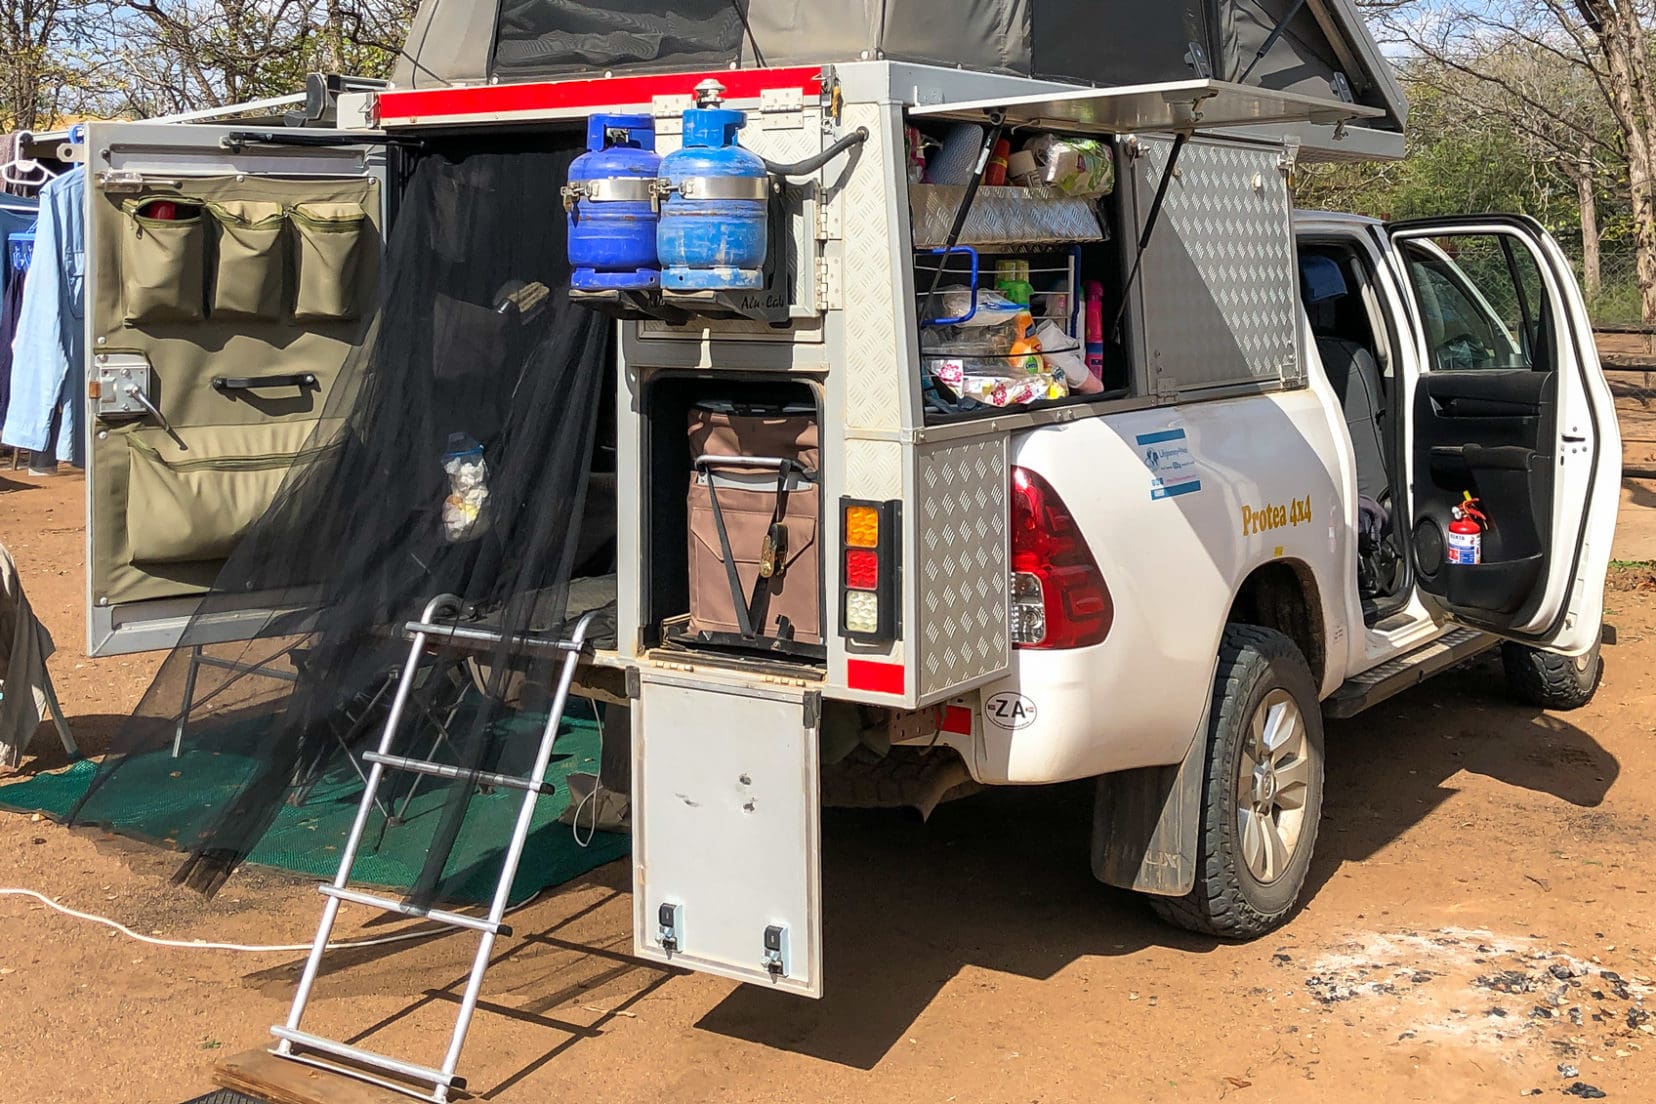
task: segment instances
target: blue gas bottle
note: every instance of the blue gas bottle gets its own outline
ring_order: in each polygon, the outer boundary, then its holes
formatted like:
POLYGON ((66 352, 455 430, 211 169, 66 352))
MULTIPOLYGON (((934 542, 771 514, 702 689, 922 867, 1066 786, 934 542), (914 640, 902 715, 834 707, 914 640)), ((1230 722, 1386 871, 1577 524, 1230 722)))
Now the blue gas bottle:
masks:
POLYGON ((568 219, 568 256, 573 267, 572 286, 578 290, 652 289, 661 285, 656 246, 658 211, 656 189, 661 159, 655 151, 654 121, 647 115, 596 114, 588 118, 587 151, 571 163, 568 184, 561 190, 568 219))
POLYGON ((720 108, 724 86, 714 79, 697 85, 697 106, 684 111, 682 148, 661 158, 660 172, 670 190, 662 206, 657 238, 663 288, 677 290, 759 289, 765 285, 763 269, 768 250, 768 215, 769 181, 763 159, 738 145, 737 134, 746 121, 744 112, 720 108))

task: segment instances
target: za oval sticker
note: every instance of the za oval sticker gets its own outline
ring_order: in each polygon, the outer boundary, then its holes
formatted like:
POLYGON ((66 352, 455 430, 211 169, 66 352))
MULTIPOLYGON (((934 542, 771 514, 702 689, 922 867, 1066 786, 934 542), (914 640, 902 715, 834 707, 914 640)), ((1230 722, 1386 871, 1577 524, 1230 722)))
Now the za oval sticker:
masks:
POLYGON ((1032 700, 1020 694, 1009 692, 1003 692, 989 697, 984 704, 985 717, 993 724, 1006 730, 1019 730, 1027 727, 1035 721, 1037 713, 1036 705, 1032 700))

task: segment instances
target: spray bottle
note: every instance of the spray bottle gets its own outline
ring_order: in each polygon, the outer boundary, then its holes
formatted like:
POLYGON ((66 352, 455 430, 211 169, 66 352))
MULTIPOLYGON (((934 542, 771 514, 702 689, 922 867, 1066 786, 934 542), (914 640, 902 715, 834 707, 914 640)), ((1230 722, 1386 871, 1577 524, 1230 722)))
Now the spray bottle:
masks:
POLYGON ((1084 288, 1085 320, 1084 325, 1084 350, 1087 369, 1094 380, 1102 381, 1104 356, 1103 285, 1098 281, 1086 281, 1084 288))

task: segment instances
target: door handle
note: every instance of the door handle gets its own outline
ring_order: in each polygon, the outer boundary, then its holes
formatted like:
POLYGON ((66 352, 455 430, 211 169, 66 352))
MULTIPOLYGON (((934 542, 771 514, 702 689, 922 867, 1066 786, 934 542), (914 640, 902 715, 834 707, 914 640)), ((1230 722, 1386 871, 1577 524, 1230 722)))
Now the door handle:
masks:
POLYGON ((220 393, 268 388, 291 387, 306 389, 317 386, 317 377, 310 372, 249 377, 234 377, 220 376, 214 377, 211 386, 220 393))

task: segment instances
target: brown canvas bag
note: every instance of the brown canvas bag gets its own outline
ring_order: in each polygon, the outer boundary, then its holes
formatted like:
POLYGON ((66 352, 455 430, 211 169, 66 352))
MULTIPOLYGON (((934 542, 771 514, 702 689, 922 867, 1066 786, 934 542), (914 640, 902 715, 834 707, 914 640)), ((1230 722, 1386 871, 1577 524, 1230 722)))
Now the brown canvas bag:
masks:
POLYGON ((690 451, 694 467, 689 494, 690 630, 697 635, 711 633, 750 639, 781 639, 813 647, 822 643, 821 559, 818 543, 821 493, 816 481, 820 441, 813 409, 746 407, 740 404, 704 403, 692 408, 689 420, 690 451))

